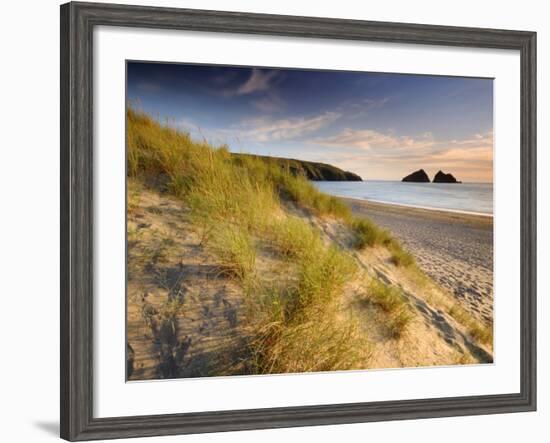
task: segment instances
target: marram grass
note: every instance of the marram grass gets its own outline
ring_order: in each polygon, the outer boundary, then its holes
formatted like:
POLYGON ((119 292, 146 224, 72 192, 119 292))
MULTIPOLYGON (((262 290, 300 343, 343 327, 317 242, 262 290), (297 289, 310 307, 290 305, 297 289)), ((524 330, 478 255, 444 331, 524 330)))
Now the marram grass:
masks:
MULTIPOLYGON (((324 244, 318 230, 301 218, 291 215, 287 209, 289 204, 320 217, 334 217, 350 227, 356 238, 356 247, 360 249, 379 244, 387 246, 396 258, 395 264, 408 266, 409 261, 398 243, 368 220, 354 218, 348 206, 341 200, 320 192, 304 176, 296 176, 276 162, 251 156, 232 156, 226 146, 215 147, 206 142, 193 140, 189 134, 163 125, 130 107, 127 113, 128 176, 145 186, 174 195, 189 207, 191 220, 200 233, 202 245, 216 257, 220 273, 241 285, 246 293, 251 328, 254 332, 249 344, 251 358, 247 364, 249 373, 294 372, 345 369, 363 367, 369 355, 370 346, 364 332, 360 332, 355 319, 341 319, 336 308, 346 285, 358 272, 355 260, 337 246, 324 244), (256 269, 259 245, 267 242, 292 271, 275 279, 265 280, 256 269)), ((397 315, 398 308, 392 308, 394 327, 397 335, 407 326, 406 314, 397 315)), ((388 303, 380 298, 376 303, 388 303)))

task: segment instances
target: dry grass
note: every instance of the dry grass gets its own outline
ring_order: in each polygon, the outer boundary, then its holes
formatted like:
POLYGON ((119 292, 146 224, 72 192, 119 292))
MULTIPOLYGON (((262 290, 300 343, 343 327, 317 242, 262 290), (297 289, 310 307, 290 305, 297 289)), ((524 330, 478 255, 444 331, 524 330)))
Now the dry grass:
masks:
POLYGON ((290 216, 272 224, 269 236, 275 249, 283 256, 290 259, 297 257, 304 256, 311 247, 311 245, 317 245, 320 241, 320 235, 318 231, 302 219, 294 216, 290 216))
MULTIPOLYGON (((222 274, 239 282, 246 292, 251 325, 256 332, 250 344, 254 360, 248 367, 253 373, 343 369, 357 365, 366 358, 365 334, 359 334, 354 322, 337 321, 334 307, 345 284, 357 272, 354 260, 338 248, 324 244, 317 229, 296 217, 279 217, 284 211, 279 199, 291 200, 300 207, 321 216, 326 215, 347 220, 351 218, 349 208, 338 199, 321 193, 303 177, 294 175, 272 162, 253 157, 232 157, 224 146, 216 148, 204 142, 193 141, 187 134, 162 126, 147 116, 129 109, 128 114, 128 175, 144 185, 173 195, 183 200, 190 209, 190 217, 200 233, 203 246, 216 256, 222 274), (266 239, 275 252, 287 262, 292 272, 268 283, 255 271, 260 240, 266 239)), ((161 260, 164 243, 160 242, 158 251, 147 255, 146 259, 161 260)))
POLYGON ((363 218, 361 219, 353 219, 350 224, 355 236, 354 247, 358 249, 363 249, 367 247, 371 247, 377 245, 382 245, 387 246, 392 240, 390 234, 385 230, 381 229, 368 219, 363 218))
POLYGON ((372 346, 360 330, 357 323, 354 319, 349 319, 345 322, 339 321, 328 312, 313 311, 297 322, 289 324, 275 321, 262 323, 256 331, 255 340, 251 343, 252 355, 252 363, 251 372, 260 373, 280 373, 342 370, 364 367, 368 360, 372 351, 372 346))
POLYGON ((395 266, 404 267, 412 267, 415 263, 414 257, 411 254, 404 250, 400 243, 386 230, 381 229, 370 220, 365 218, 352 218, 348 220, 348 224, 351 228, 354 234, 354 247, 357 249, 362 249, 379 245, 384 246, 391 253, 390 260, 395 266))
POLYGON ((234 226, 228 224, 219 226, 214 232, 207 246, 218 258, 221 272, 231 278, 235 278, 244 284, 250 281, 254 276, 256 253, 254 241, 249 233, 234 226))
POLYGON ((413 318, 413 313, 402 292, 398 287, 386 285, 377 279, 372 279, 367 287, 367 299, 372 303, 377 306, 385 313, 387 329, 391 337, 398 338, 404 334, 413 318))
POLYGON ((402 267, 410 267, 416 264, 413 256, 409 253, 407 251, 403 250, 401 246, 397 244, 393 244, 388 248, 391 254, 390 260, 395 266, 402 267))

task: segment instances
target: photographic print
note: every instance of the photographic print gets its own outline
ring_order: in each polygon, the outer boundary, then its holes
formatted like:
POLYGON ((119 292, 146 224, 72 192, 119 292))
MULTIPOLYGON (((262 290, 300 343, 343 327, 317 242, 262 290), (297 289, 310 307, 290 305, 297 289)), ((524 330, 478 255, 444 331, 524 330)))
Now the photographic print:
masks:
POLYGON ((493 363, 493 79, 409 74, 128 61, 126 66, 127 232, 127 307, 126 356, 128 381, 141 380, 486 364, 493 363))

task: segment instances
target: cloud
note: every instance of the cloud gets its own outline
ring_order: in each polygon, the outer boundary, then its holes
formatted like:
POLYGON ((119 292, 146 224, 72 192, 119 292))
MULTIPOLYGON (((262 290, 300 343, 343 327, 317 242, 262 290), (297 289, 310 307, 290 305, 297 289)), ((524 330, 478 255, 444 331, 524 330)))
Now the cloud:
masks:
POLYGON ((356 119, 354 118, 364 117, 369 114, 369 112, 375 109, 380 108, 390 101, 390 97, 384 97, 382 98, 367 98, 355 99, 347 100, 341 103, 335 110, 343 114, 348 118, 356 119))
POLYGON ((340 114, 333 112, 324 112, 324 113, 309 117, 298 117, 282 119, 272 119, 264 117, 246 120, 237 128, 231 128, 240 139, 260 142, 264 142, 276 140, 285 140, 298 138, 302 136, 316 131, 331 124, 339 118, 340 114))
MULTIPOLYGON (((263 71, 257 68, 253 68, 249 78, 243 83, 237 86, 223 88, 212 91, 216 94, 227 98, 231 98, 237 96, 243 96, 257 93, 267 91, 274 94, 273 87, 282 77, 278 71, 271 70, 269 71, 263 71)), ((212 78, 212 83, 216 85, 222 86, 232 81, 234 76, 229 77, 220 76, 212 78)))
POLYGON ((244 120, 239 123, 226 128, 200 127, 197 122, 187 119, 181 119, 176 122, 175 127, 190 132, 193 137, 201 139, 205 139, 215 144, 222 144, 226 143, 231 145, 235 143, 248 142, 261 143, 275 141, 292 140, 299 140, 302 136, 310 135, 316 131, 328 126, 340 118, 340 114, 333 112, 323 112, 323 113, 307 117, 293 117, 277 119, 269 117, 262 117, 244 120))
POLYGON ((285 107, 285 103, 277 94, 271 94, 267 96, 259 99, 251 101, 251 104, 258 109, 263 112, 269 113, 276 112, 281 110, 285 107))
POLYGON ((459 179, 467 181, 491 181, 493 172, 493 133, 476 134, 462 139, 443 140, 437 139, 429 132, 418 136, 401 136, 390 133, 384 133, 369 129, 357 130, 347 128, 335 135, 329 137, 312 139, 307 142, 314 145, 331 148, 330 158, 326 160, 340 167, 348 168, 363 174, 367 178, 372 177, 388 179, 398 179, 416 169, 425 168, 431 176, 440 169, 454 174, 459 179))
POLYGON ((369 98, 365 98, 358 100, 350 101, 343 104, 343 106, 348 106, 353 109, 368 110, 381 107, 385 105, 390 99, 389 97, 386 97, 378 99, 369 98))
POLYGON ((274 80, 278 77, 278 71, 263 71, 257 68, 253 68, 250 78, 236 90, 236 95, 244 95, 249 94, 260 91, 265 91, 270 89, 274 80))
POLYGON ((411 149, 426 148, 434 145, 433 136, 429 133, 425 133, 420 137, 416 138, 408 136, 396 136, 392 134, 386 134, 370 129, 354 130, 356 129, 346 128, 339 133, 329 137, 313 139, 310 142, 323 146, 336 147, 356 148, 365 150, 382 149, 386 150, 404 148, 411 149))

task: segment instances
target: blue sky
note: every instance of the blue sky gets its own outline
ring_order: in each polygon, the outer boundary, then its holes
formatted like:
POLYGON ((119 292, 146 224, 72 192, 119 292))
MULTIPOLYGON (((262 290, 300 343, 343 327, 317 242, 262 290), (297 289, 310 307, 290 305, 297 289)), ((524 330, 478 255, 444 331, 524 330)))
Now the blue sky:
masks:
POLYGON ((424 168, 432 177, 440 168, 466 182, 492 182, 493 144, 493 81, 489 79, 340 71, 330 71, 129 62, 127 66, 127 99, 152 116, 215 144, 227 144, 232 151, 252 153, 325 162, 359 174, 365 179, 398 180, 415 169, 424 168))

